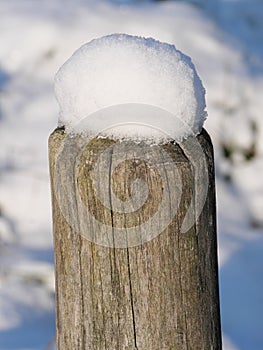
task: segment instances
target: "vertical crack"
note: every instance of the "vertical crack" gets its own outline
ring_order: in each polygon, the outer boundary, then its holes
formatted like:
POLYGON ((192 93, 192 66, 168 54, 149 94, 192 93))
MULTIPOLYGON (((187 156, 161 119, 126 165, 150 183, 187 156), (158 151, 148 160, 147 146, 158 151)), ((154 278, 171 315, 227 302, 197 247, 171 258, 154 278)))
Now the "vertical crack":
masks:
MULTIPOLYGON (((82 319, 81 326, 80 325, 81 329, 78 339, 77 337, 77 343, 85 348, 86 346, 86 336, 85 321, 84 323, 85 317, 85 311, 84 290, 84 286, 85 284, 83 280, 84 276, 83 275, 84 271, 83 273, 82 255, 83 245, 82 236, 78 233, 76 243, 78 248, 77 253, 79 268, 79 273, 80 293, 80 297, 81 319, 82 319)), ((74 187, 74 200, 77 212, 76 211, 77 222, 78 228, 77 226, 78 231, 76 232, 80 232, 79 226, 80 227, 79 215, 78 199, 77 195, 78 187, 78 179, 76 176, 77 172, 78 174, 79 159, 77 155, 74 161, 73 167, 74 171, 73 175, 74 187)), ((75 234, 75 233, 71 227, 71 233, 75 234)))
POLYGON ((85 349, 86 345, 86 330, 84 325, 85 315, 85 311, 84 292, 83 271, 82 264, 82 259, 81 255, 82 249, 82 239, 79 234, 79 249, 78 254, 79 258, 80 276, 80 280, 81 296, 80 294, 81 300, 81 306, 82 312, 81 310, 82 322, 81 331, 82 345, 85 349))
MULTIPOLYGON (((117 279, 120 288, 120 283, 117 266, 116 258, 116 254, 114 225, 114 211, 112 197, 112 178, 113 158, 113 152, 114 150, 112 146, 110 149, 109 157, 110 155, 109 174, 109 195, 110 211, 111 215, 112 237, 112 242, 113 248, 114 249, 110 250, 113 254, 113 263, 114 267, 112 267, 112 263, 111 254, 110 252, 110 257, 111 265, 110 263, 111 273, 111 278, 113 282, 117 279)), ((118 348, 118 350, 120 345, 119 342, 119 323, 120 319, 119 308, 118 309, 118 315, 117 313, 118 321, 117 320, 118 324, 117 330, 118 336, 117 334, 116 340, 118 348)), ((119 307, 119 297, 117 297, 117 302, 119 307)))
POLYGON ((127 254, 128 272, 129 281, 130 295, 131 304, 132 318, 133 327, 134 339, 134 350, 138 350, 137 343, 136 331, 135 316, 133 300, 132 286, 131 279, 130 263, 129 254, 129 249, 127 246, 126 252, 127 250, 127 254))
MULTIPOLYGON (((110 158, 109 169, 109 198, 110 208, 111 216, 112 232, 112 236, 114 251, 115 247, 114 230, 114 225, 113 212, 112 195, 112 186, 111 182, 112 182, 111 176, 112 170, 112 162, 113 152, 113 148, 110 149, 110 155, 109 153, 110 158)), ((114 257, 115 255, 115 250, 114 252, 114 257)))

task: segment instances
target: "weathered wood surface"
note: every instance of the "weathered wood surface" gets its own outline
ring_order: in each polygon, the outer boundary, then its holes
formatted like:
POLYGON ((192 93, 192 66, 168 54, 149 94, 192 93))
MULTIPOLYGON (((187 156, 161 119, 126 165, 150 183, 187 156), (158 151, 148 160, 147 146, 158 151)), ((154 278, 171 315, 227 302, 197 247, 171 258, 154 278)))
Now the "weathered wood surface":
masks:
MULTIPOLYGON (((181 148, 174 144, 153 148, 155 164, 139 159, 135 155, 133 160, 125 159, 127 154, 134 146, 132 142, 124 143, 121 149, 110 139, 97 139, 92 141, 78 154, 67 150, 60 160, 60 167, 57 167, 58 158, 67 138, 63 130, 57 128, 50 137, 49 144, 53 210, 55 261, 57 315, 57 350, 122 350, 126 349, 151 350, 218 350, 222 349, 221 340, 218 282, 215 194, 214 179, 213 148, 208 134, 203 130, 198 139, 206 157, 209 183, 206 199, 202 212, 192 227, 185 233, 181 233, 181 226, 193 196, 196 204, 199 199, 199 191, 194 182, 193 166, 181 148), (181 179, 182 192, 177 213, 165 229, 153 221, 153 231, 159 228, 162 232, 146 242, 143 235, 141 244, 132 241, 124 231, 130 227, 136 227, 140 232, 140 225, 158 211, 163 191, 163 180, 160 171, 154 170, 156 164, 158 169, 162 168, 169 180, 169 173, 178 172, 181 179), (102 204, 103 200, 97 198, 93 182, 103 183, 103 176, 111 172, 109 197, 113 192, 124 203, 132 198, 131 182, 138 177, 148 184, 148 197, 141 209, 135 208, 134 213, 122 213, 114 207, 114 201, 109 200, 109 208, 102 204), (81 209, 83 203, 98 221, 111 228, 111 230, 96 232, 97 229, 81 209), (101 160, 96 169, 95 180, 90 175, 97 158, 107 148, 111 149, 109 162, 101 160), (123 230, 123 234, 128 243, 121 248, 114 248, 114 238, 118 228, 123 230), (114 169, 111 169, 113 157, 126 160, 114 169), (66 176, 67 167, 63 170, 61 166, 64 162, 73 166, 73 173, 66 176), (97 244, 105 233, 110 246, 97 244), (57 195, 58 188, 65 195, 57 195), (83 230, 89 231, 86 237, 83 230), (64 212, 68 206, 69 213, 64 212)), ((172 186, 166 207, 168 213, 173 202, 178 200, 179 189, 172 186)), ((78 143, 80 139, 74 137, 69 143, 78 143)), ((149 146, 142 144, 136 147, 144 148, 149 146)))

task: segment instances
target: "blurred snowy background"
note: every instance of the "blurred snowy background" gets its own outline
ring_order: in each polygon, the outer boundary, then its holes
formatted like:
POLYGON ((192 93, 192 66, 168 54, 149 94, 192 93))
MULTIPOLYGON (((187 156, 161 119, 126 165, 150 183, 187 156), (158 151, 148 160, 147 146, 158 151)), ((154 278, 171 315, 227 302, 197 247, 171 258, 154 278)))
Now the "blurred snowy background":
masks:
POLYGON ((207 90, 207 108, 209 116, 205 126, 214 140, 217 175, 218 224, 221 306, 224 341, 224 350, 263 350, 263 129, 263 0, 232 0, 153 1, 31 0, 0 0, 0 222, 0 350, 47 350, 55 334, 54 284, 50 197, 47 152, 47 137, 57 124, 58 109, 53 92, 53 77, 60 66, 80 45, 96 37, 116 32, 153 37, 160 40, 175 44, 177 48, 191 57, 207 90))

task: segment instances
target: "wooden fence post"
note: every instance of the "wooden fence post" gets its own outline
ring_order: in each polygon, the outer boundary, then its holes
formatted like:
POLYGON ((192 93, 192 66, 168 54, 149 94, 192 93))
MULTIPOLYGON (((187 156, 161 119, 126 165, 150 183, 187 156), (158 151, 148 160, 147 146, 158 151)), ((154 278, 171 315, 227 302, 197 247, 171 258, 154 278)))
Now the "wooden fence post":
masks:
POLYGON ((213 148, 209 137, 205 130, 195 138, 188 145, 171 143, 161 146, 150 146, 144 143, 118 142, 103 138, 97 138, 87 142, 82 136, 68 137, 63 129, 56 129, 51 135, 49 141, 50 167, 52 195, 54 235, 57 314, 57 350, 122 350, 126 349, 151 350, 222 350, 219 304, 215 198, 213 148), (197 142, 200 146, 202 155, 195 154, 197 142), (168 194, 164 193, 168 185, 168 194), (196 157, 194 163, 191 157, 196 157))

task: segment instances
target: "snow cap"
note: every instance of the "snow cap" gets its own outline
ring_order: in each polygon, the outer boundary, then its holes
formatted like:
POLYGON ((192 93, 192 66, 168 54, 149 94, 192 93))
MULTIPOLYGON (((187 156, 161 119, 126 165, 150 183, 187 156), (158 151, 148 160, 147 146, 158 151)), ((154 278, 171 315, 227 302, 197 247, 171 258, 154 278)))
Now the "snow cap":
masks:
POLYGON ((171 139, 177 141, 200 132, 207 115, 205 108, 205 90, 193 64, 190 58, 178 50, 172 45, 158 41, 152 38, 146 38, 122 34, 112 34, 92 41, 79 48, 59 70, 55 77, 55 92, 60 108, 59 126, 65 126, 66 133, 81 133, 86 132, 94 136, 98 134, 119 139, 154 139, 159 142, 171 139))

